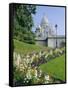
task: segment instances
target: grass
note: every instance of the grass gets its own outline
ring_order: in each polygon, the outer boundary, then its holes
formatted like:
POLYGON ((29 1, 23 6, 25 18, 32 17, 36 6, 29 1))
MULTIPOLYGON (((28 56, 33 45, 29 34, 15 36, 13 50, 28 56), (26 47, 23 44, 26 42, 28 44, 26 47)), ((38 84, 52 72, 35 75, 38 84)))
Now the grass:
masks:
POLYGON ((14 50, 17 52, 25 54, 28 53, 35 52, 39 52, 41 50, 45 50, 46 48, 47 47, 43 47, 39 45, 28 44, 17 40, 14 40, 14 50))
MULTIPOLYGON (((46 63, 41 65, 40 68, 43 72, 50 74, 50 75, 55 77, 56 78, 63 80, 65 80, 65 55, 63 55, 61 56, 56 58, 46 63)), ((47 50, 50 48, 44 47, 43 47, 39 45, 28 44, 14 39, 14 51, 16 51, 16 52, 24 54, 34 52, 38 52, 42 50, 47 50)))
POLYGON ((40 69, 44 72, 46 72, 50 75, 58 79, 65 81, 65 55, 63 55, 61 56, 56 58, 50 61, 45 64, 42 64, 40 67, 40 69))

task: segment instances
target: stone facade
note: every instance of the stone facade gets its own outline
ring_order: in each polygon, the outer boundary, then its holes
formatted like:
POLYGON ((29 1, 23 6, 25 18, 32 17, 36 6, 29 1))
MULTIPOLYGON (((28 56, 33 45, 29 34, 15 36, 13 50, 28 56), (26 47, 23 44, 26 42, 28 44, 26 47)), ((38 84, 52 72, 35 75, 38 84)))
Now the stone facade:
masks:
POLYGON ((56 48, 56 41, 57 43, 57 47, 60 48, 61 47, 61 43, 64 42, 65 42, 65 37, 63 36, 64 37, 60 36, 61 37, 57 36, 57 40, 56 37, 52 37, 50 38, 49 36, 48 41, 48 47, 55 48, 56 48))
POLYGON ((56 41, 57 43, 57 47, 62 47, 60 46, 62 42, 65 42, 65 36, 59 35, 58 34, 56 38, 55 30, 56 31, 54 28, 49 22, 46 16, 45 15, 42 19, 41 24, 37 27, 35 32, 36 34, 36 38, 35 38, 37 46, 38 45, 42 45, 47 46, 52 48, 56 48, 56 41))
POLYGON ((48 40, 47 39, 45 40, 36 40, 36 45, 48 46, 48 40))

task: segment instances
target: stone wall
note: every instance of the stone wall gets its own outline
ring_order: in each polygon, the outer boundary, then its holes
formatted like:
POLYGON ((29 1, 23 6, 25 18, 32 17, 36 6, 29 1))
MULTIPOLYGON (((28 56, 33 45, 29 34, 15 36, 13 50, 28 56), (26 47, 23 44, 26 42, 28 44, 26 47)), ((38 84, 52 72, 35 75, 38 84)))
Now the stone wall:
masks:
MULTIPOLYGON (((56 48, 56 38, 49 38, 48 41, 48 47, 55 48, 56 48)), ((62 46, 60 44, 63 42, 65 42, 65 38, 57 38, 57 47, 60 48, 62 46)))
POLYGON ((47 46, 47 40, 36 40, 36 45, 47 46))
MULTIPOLYGON (((49 38, 45 40, 36 40, 36 45, 38 45, 47 46, 52 48, 56 48, 56 37, 53 37, 49 38)), ((65 37, 60 37, 62 38, 58 37, 57 38, 57 47, 60 48, 61 46, 60 47, 61 42, 65 42, 65 37)))

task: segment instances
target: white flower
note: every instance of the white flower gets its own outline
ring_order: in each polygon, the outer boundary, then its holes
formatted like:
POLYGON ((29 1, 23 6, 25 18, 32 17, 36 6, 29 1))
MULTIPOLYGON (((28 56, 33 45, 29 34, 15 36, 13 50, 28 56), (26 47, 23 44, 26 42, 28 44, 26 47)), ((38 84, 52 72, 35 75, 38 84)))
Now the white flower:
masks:
POLYGON ((23 79, 26 81, 27 79, 28 78, 23 79))
POLYGON ((26 76, 28 79, 31 79, 31 70, 28 70, 26 76))
POLYGON ((53 53, 53 51, 51 49, 50 52, 51 56, 53 53))
POLYGON ((45 84, 49 83, 49 81, 45 81, 45 84))
POLYGON ((27 80, 26 82, 28 83, 30 81, 27 80))
POLYGON ((29 57, 28 53, 26 57, 29 58, 30 56, 29 57))
POLYGON ((31 61, 30 60, 29 58, 26 58, 26 62, 27 64, 31 61))
POLYGON ((26 60, 24 57, 23 59, 24 63, 26 60))
POLYGON ((22 63, 21 65, 20 63, 20 71, 23 71, 25 68, 22 63))
POLYGON ((37 78, 37 70, 35 70, 35 78, 37 78))
POLYGON ((47 54, 46 53, 45 58, 47 58, 49 54, 47 54))
POLYGON ((45 75, 45 80, 48 80, 46 81, 50 80, 49 75, 45 75))
POLYGON ((34 58, 33 55, 31 58, 31 59, 33 63, 34 58))
POLYGON ((14 61, 16 58, 16 53, 14 51, 13 55, 14 61))
POLYGON ((42 74, 42 71, 40 69, 39 74, 39 78, 42 74))
POLYGON ((42 52, 39 52, 39 56, 40 58, 42 54, 40 53, 42 52))
POLYGON ((62 54, 64 52, 61 50, 58 51, 62 54))
POLYGON ((17 66, 19 66, 21 61, 21 58, 19 54, 17 56, 17 66))
POLYGON ((23 81, 24 83, 26 82, 24 81, 23 81))

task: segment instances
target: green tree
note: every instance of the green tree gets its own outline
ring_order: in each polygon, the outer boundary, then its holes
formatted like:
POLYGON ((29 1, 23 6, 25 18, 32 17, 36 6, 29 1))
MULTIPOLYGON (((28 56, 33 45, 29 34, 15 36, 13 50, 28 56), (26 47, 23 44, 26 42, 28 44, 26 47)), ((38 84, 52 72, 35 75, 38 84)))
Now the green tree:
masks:
POLYGON ((23 41, 27 43, 35 43, 35 39, 34 41, 35 36, 33 32, 32 31, 32 26, 34 25, 32 15, 36 13, 36 6, 34 5, 21 5, 15 4, 14 7, 14 24, 13 37, 14 38, 18 40, 23 41))

